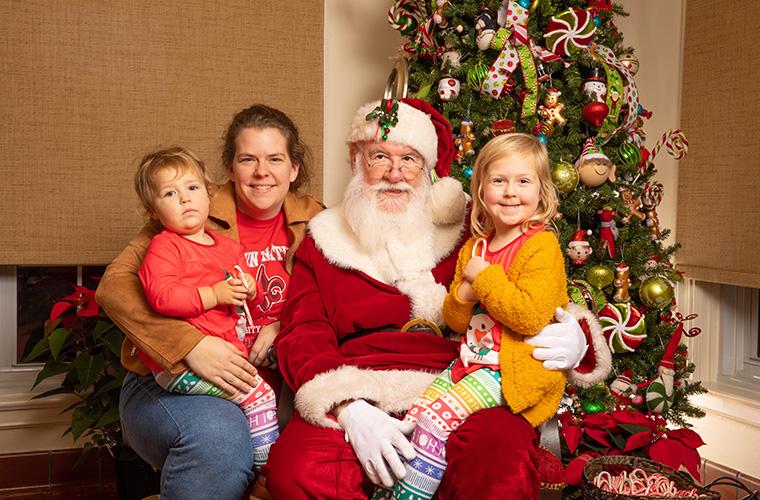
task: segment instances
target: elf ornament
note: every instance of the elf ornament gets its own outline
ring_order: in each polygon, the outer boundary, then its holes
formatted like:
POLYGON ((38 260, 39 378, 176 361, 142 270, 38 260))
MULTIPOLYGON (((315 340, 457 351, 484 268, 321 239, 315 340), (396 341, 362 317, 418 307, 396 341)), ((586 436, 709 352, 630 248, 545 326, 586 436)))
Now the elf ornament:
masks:
POLYGON ((544 104, 538 107, 538 114, 542 117, 544 122, 547 122, 552 125, 552 129, 555 124, 560 127, 564 126, 566 124, 566 120, 563 114, 565 107, 564 103, 559 102, 559 97, 562 93, 555 88, 549 88, 544 99, 544 104))
POLYGON ((618 230, 614 218, 615 213, 614 210, 607 206, 606 206, 596 212, 600 215, 600 238, 602 242, 602 246, 607 250, 610 258, 614 259, 616 254, 615 247, 615 242, 618 237, 618 230))
POLYGON ((594 143, 594 139, 590 138, 585 141, 582 154, 575 164, 578 171, 581 183, 589 187, 596 187, 600 186, 606 181, 615 182, 616 178, 615 174, 616 170, 616 166, 601 151, 594 143))
POLYGON ((475 152, 473 146, 473 141, 475 140, 475 136, 473 132, 473 122, 469 120, 462 120, 460 127, 460 131, 454 142, 457 150, 456 157, 457 162, 460 163, 467 157, 471 157, 475 155, 475 152))
POLYGON ((615 273, 616 276, 613 284, 615 288, 615 292, 613 299, 616 303, 628 302, 630 301, 629 288, 631 284, 631 280, 629 278, 629 267, 626 263, 622 262, 617 265, 615 273))
POLYGON ((647 337, 644 317, 638 309, 629 303, 608 303, 598 314, 600 324, 604 335, 608 342, 610 348, 613 353, 625 353, 634 352, 643 342, 647 337))
POLYGON ((586 239, 586 236, 592 234, 591 230, 584 230, 579 228, 575 232, 566 250, 567 255, 570 257, 572 265, 583 265, 589 258, 593 251, 590 245, 586 239))
POLYGON ((683 322, 679 324, 669 341, 658 367, 658 376, 648 384, 646 394, 646 402, 647 406, 651 411, 662 414, 668 411, 674 400, 674 378, 675 374, 674 365, 674 360, 676 351, 680 342, 683 331, 683 322))

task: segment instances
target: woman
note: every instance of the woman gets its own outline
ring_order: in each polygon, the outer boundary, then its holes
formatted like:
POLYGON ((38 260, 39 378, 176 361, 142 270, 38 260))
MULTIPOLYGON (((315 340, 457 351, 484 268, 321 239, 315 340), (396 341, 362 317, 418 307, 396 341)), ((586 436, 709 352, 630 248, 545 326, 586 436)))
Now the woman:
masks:
POLYGON ((146 302, 137 272, 150 240, 161 228, 155 222, 148 223, 106 270, 96 293, 97 301, 127 335, 122 349, 121 362, 129 370, 121 391, 120 411, 125 440, 143 459, 162 471, 161 488, 163 498, 240 498, 252 478, 253 456, 245 417, 235 404, 221 398, 174 395, 160 389, 134 351, 136 346, 142 349, 165 369, 176 373, 188 368, 225 390, 246 390, 256 370, 276 389, 282 383, 267 352, 279 330, 279 315, 284 304, 294 252, 304 237, 308 220, 323 208, 312 196, 299 193, 299 188, 309 181, 310 155, 293 122, 281 111, 262 105, 255 105, 240 112, 234 117, 225 134, 222 161, 230 180, 212 195, 208 229, 239 240, 245 250, 248 263, 265 292, 262 305, 252 312, 258 331, 248 360, 235 347, 221 339, 203 335, 185 321, 163 317, 153 312, 146 302))

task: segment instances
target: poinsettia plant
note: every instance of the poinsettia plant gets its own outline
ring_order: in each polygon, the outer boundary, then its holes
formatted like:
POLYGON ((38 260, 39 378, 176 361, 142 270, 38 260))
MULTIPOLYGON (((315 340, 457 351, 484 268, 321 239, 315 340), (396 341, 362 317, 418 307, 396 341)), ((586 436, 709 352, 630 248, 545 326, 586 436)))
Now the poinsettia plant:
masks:
POLYGON ((700 456, 696 449, 705 443, 695 431, 687 428, 669 429, 664 418, 653 412, 645 414, 637 411, 622 409, 614 411, 587 415, 582 419, 567 412, 557 415, 561 425, 561 434, 570 454, 575 457, 566 466, 566 481, 571 485, 581 484, 583 467, 589 461, 599 456, 608 455, 633 455, 645 457, 669 466, 677 470, 683 465, 695 479, 700 480, 699 468, 700 456))
POLYGON ((118 405, 120 389, 125 372, 119 361, 120 351, 124 335, 96 304, 94 291, 82 286, 76 286, 74 293, 61 299, 53 305, 49 318, 45 323, 43 338, 35 345, 25 360, 46 362, 35 380, 34 387, 49 378, 57 376, 62 377, 59 386, 35 396, 35 399, 60 394, 73 394, 77 400, 62 411, 71 411, 71 424, 65 433, 71 433, 75 441, 80 438, 85 438, 84 453, 95 447, 105 447, 112 452, 123 443, 120 426, 118 405))

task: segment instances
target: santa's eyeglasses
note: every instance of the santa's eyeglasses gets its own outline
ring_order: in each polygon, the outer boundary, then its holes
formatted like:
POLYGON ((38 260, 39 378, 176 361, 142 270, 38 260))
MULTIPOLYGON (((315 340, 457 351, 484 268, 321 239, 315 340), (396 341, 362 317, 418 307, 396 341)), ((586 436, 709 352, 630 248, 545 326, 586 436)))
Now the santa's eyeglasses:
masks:
POLYGON ((408 153, 401 155, 393 155, 381 149, 377 149, 373 148, 368 151, 362 151, 365 160, 371 173, 375 176, 383 177, 392 171, 396 165, 404 179, 411 180, 417 177, 424 167, 423 159, 418 154, 412 153, 408 153))

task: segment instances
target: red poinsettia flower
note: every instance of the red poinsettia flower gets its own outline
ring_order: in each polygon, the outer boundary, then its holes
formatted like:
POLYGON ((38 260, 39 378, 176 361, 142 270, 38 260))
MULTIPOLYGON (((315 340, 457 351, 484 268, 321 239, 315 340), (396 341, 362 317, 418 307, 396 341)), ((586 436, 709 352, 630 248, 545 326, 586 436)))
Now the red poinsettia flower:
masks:
POLYGON ((696 448, 705 444, 701 438, 695 431, 685 428, 680 429, 668 430, 663 437, 651 445, 649 455, 651 459, 667 465, 677 470, 683 465, 695 479, 700 480, 699 468, 700 458, 696 448))
POLYGON ((73 294, 63 298, 52 307, 50 315, 50 321, 55 320, 72 307, 76 307, 76 315, 80 317, 90 317, 97 316, 99 312, 99 307, 95 300, 95 291, 82 286, 75 286, 75 290, 73 294))

